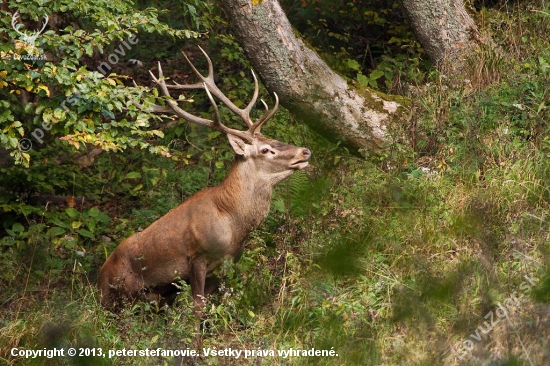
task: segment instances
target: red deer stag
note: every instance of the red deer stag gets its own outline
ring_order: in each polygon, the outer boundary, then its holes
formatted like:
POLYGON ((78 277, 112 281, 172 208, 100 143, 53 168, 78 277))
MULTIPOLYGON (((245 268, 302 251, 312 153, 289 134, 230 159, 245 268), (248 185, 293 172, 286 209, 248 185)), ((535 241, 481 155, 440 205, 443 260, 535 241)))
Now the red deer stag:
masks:
POLYGON ((259 226, 267 216, 274 186, 297 170, 305 168, 312 153, 308 149, 285 144, 265 137, 260 133, 261 128, 274 114, 278 106, 278 98, 275 93, 275 106, 271 110, 263 103, 266 110, 263 116, 253 123, 250 118, 250 112, 258 97, 258 81, 254 74, 255 90, 252 100, 245 109, 240 109, 227 98, 215 84, 212 63, 205 51, 201 49, 208 63, 208 76, 204 77, 183 54, 186 61, 201 81, 191 85, 167 85, 159 62, 159 78, 150 73, 168 102, 166 106, 154 105, 148 110, 160 113, 172 113, 190 122, 208 126, 226 134, 236 155, 230 172, 220 185, 202 190, 153 223, 146 229, 127 238, 110 255, 100 271, 98 284, 102 306, 112 309, 120 306, 123 300, 133 300, 140 298, 156 302, 160 305, 170 305, 176 297, 177 289, 173 284, 178 278, 187 281, 190 285, 194 302, 195 315, 200 316, 204 297, 216 290, 217 280, 212 273, 225 259, 238 260, 242 253, 247 235, 259 226), (215 119, 211 120, 192 115, 181 109, 169 93, 169 89, 178 90, 191 90, 204 89, 213 107, 215 119), (244 121, 249 130, 243 131, 226 127, 220 120, 220 115, 213 95, 244 121))

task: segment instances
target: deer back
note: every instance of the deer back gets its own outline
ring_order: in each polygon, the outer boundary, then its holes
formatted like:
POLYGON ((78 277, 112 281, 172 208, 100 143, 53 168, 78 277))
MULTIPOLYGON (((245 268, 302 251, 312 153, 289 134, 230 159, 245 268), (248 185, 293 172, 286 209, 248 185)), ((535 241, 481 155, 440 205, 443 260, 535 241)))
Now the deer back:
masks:
POLYGON ((209 65, 209 74, 206 78, 197 71, 184 54, 185 58, 203 83, 167 86, 159 64, 159 78, 153 77, 166 98, 168 105, 148 106, 149 110, 160 113, 171 112, 189 121, 207 126, 225 133, 236 155, 229 173, 222 183, 217 186, 200 191, 156 221, 144 230, 131 236, 122 242, 109 257, 100 272, 99 285, 103 305, 110 308, 120 303, 122 298, 134 299, 142 295, 151 300, 170 303, 177 288, 172 284, 178 279, 188 281, 191 285, 196 311, 200 309, 203 298, 212 286, 210 281, 213 270, 226 259, 238 259, 242 253, 245 239, 250 232, 258 227, 267 216, 274 186, 297 170, 305 168, 311 155, 310 150, 266 138, 260 132, 262 125, 272 116, 278 105, 277 96, 275 106, 271 111, 264 102, 266 112, 255 122, 251 122, 249 113, 258 95, 258 82, 254 75, 255 89, 253 100, 246 108, 240 109, 228 100, 214 83, 211 61, 203 50, 209 65), (186 90, 204 89, 213 105, 215 119, 211 120, 191 115, 179 108, 178 101, 172 99, 169 92, 170 88, 186 90), (214 96, 242 118, 248 130, 242 131, 229 128, 221 123, 214 96))

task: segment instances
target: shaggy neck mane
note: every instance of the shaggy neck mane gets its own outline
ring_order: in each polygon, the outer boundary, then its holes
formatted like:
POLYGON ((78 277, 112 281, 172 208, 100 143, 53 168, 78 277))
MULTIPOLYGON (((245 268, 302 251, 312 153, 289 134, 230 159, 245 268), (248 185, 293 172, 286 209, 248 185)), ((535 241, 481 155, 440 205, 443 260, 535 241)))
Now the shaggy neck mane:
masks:
POLYGON ((215 202, 219 210, 227 212, 238 217, 251 225, 259 225, 267 215, 269 210, 273 187, 268 178, 258 177, 252 159, 246 159, 237 155, 231 169, 228 175, 220 185, 216 187, 215 202))

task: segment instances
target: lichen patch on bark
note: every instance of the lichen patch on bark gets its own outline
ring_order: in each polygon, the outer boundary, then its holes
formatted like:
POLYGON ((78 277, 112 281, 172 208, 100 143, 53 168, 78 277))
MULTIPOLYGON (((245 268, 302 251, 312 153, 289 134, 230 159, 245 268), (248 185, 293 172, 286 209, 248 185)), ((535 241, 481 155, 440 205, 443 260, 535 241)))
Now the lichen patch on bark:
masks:
POLYGON ((401 106, 397 103, 392 101, 383 101, 383 109, 387 111, 389 113, 396 113, 398 109, 401 106))
POLYGON ((243 11, 243 4, 251 4, 246 0, 220 0, 225 12, 229 18, 235 33, 262 81, 270 91, 278 93, 282 105, 313 128, 335 141, 343 141, 345 146, 355 152, 361 150, 380 151, 386 138, 389 123, 398 116, 401 105, 396 99, 366 88, 358 89, 332 70, 295 34, 277 0, 265 0, 253 7, 251 12, 243 11))

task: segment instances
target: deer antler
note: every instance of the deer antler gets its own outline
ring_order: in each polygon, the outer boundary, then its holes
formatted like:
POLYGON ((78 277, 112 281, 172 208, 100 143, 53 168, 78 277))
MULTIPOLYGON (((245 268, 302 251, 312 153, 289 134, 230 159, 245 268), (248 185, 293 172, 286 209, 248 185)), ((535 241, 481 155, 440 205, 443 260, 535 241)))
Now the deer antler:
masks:
POLYGON ((44 23, 42 27, 38 32, 37 30, 37 35, 42 33, 46 27, 48 23, 49 19, 48 15, 46 15, 48 14, 44 15, 44 23))
POLYGON ((34 41, 35 42, 37 37, 43 32, 48 23, 49 19, 50 18, 46 15, 44 16, 45 20, 43 25, 41 29, 32 33, 32 35, 29 35, 23 32, 19 31, 15 23, 17 19, 19 16, 19 11, 16 11, 12 17, 11 24, 13 29, 20 35, 21 35, 23 41, 27 42, 29 44, 34 45, 34 41))
MULTIPOLYGON (((213 129, 240 137, 249 142, 251 141, 255 133, 260 133, 261 128, 274 114, 278 107, 279 103, 278 96, 274 92, 275 102, 274 108, 270 110, 265 102, 261 100, 266 110, 263 116, 253 123, 250 118, 250 113, 256 102, 259 92, 259 87, 257 78, 252 70, 255 88, 254 94, 249 104, 243 109, 239 108, 227 98, 223 92, 215 85, 212 61, 204 50, 199 45, 199 48, 206 58, 208 63, 208 75, 205 77, 197 70, 188 58, 186 54, 182 52, 186 61, 193 71, 201 81, 193 84, 181 84, 167 85, 159 61, 159 74, 158 79, 151 71, 150 73, 153 79, 158 86, 165 97, 167 96, 168 106, 152 105, 149 110, 156 113, 166 113, 173 112, 177 115, 191 122, 207 126, 213 129), (178 102, 172 98, 169 91, 170 89, 179 90, 197 90, 204 89, 214 109, 214 121, 190 114, 179 107, 178 102), (233 112, 243 120, 248 128, 247 132, 230 128, 222 124, 219 112, 214 96, 217 98, 233 112)), ((140 108, 143 108, 140 104, 135 104, 140 108)))

